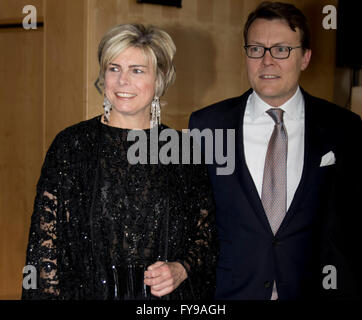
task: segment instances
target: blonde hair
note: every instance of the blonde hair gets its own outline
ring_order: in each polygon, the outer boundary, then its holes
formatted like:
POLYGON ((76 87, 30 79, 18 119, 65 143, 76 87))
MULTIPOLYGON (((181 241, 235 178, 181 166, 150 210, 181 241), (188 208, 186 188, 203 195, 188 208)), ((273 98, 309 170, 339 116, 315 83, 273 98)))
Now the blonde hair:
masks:
POLYGON ((103 37, 100 42, 98 49, 98 59, 100 67, 99 76, 100 81, 103 87, 104 83, 105 72, 108 66, 122 51, 130 47, 134 47, 142 49, 146 56, 148 57, 155 68, 156 79, 155 86, 155 96, 160 97, 164 94, 168 87, 174 82, 176 75, 173 59, 176 52, 175 44, 169 34, 162 30, 153 26, 145 26, 141 24, 121 24, 110 29, 103 37))

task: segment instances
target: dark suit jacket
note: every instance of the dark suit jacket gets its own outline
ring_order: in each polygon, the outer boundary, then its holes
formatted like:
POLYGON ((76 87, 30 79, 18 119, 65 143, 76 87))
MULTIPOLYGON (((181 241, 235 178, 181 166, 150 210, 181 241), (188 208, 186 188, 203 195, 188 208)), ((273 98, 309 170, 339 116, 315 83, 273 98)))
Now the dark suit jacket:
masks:
MULTIPOLYGON (((356 298, 361 290, 358 273, 362 271, 357 259, 362 255, 358 233, 362 226, 360 222, 362 197, 361 186, 362 147, 361 120, 359 116, 347 110, 321 99, 312 96, 302 90, 305 101, 305 148, 303 173, 292 202, 278 231, 274 237, 270 227, 259 196, 245 161, 243 141, 243 120, 247 99, 253 90, 250 89, 241 96, 225 100, 195 112, 191 116, 189 125, 190 129, 234 129, 236 134, 235 145, 236 150, 235 171, 230 175, 216 175, 216 162, 208 165, 210 177, 213 187, 217 210, 217 221, 220 243, 220 256, 218 261, 216 299, 270 299, 274 279, 277 284, 279 299, 306 299, 313 298, 342 299, 356 298), (321 157, 330 151, 334 152, 337 162, 333 165, 320 167, 321 157), (337 289, 325 289, 323 283, 331 284, 330 277, 334 276, 334 272, 322 269, 328 265, 334 266, 336 271, 337 289)), ((224 136, 224 148, 227 141, 224 136)))

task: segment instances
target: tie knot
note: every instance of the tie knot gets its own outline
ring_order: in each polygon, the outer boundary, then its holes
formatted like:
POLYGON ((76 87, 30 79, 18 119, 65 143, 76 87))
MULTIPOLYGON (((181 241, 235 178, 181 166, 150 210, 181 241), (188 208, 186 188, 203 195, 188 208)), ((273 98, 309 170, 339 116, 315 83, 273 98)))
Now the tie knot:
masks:
POLYGON ((272 108, 266 111, 274 121, 277 125, 281 123, 283 123, 283 116, 284 110, 283 110, 279 108, 272 108))

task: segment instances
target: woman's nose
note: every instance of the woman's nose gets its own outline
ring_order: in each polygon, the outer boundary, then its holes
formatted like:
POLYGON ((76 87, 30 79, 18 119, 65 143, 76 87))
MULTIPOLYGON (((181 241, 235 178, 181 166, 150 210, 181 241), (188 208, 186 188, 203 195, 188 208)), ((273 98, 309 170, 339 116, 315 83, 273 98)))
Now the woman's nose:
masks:
POLYGON ((121 72, 119 77, 119 81, 120 85, 124 85, 129 84, 129 76, 127 72, 121 72))

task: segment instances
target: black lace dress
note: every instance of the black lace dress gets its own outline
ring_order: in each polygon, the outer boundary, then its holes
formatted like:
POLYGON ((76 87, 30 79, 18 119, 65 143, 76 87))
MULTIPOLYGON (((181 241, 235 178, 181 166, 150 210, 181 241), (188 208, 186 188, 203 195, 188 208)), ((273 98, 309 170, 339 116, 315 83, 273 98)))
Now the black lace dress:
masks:
MULTIPOLYGON (((130 164, 127 158, 127 149, 135 142, 127 141, 128 130, 105 125, 100 122, 100 116, 68 128, 57 135, 47 154, 38 184, 29 237, 26 264, 35 266, 37 273, 37 289, 23 289, 23 299, 158 299, 150 294, 148 287, 143 285, 143 273, 147 266, 157 261, 179 261, 187 270, 188 278, 173 292, 161 299, 201 299, 213 297, 215 282, 215 270, 217 251, 213 200, 206 169, 204 165, 170 164, 130 164)), ((148 143, 150 140, 150 130, 145 130, 148 143)), ((167 142, 158 142, 160 148, 167 142)), ((160 126, 160 131, 166 127, 160 126)))

